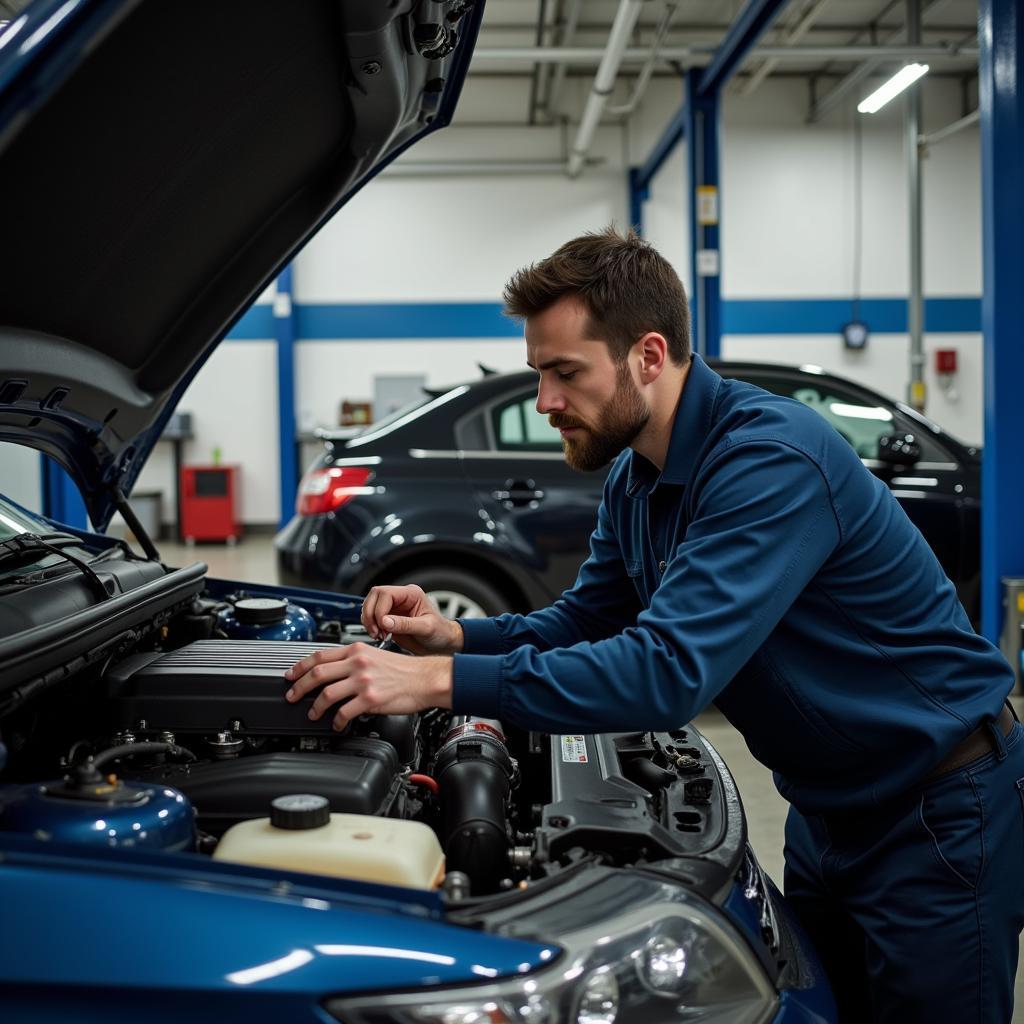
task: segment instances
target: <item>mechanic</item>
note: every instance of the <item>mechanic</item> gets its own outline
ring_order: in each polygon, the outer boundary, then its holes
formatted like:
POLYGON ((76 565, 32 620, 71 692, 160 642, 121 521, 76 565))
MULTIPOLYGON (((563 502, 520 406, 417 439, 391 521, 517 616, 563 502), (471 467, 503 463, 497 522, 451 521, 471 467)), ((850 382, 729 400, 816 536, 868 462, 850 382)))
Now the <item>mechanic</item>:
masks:
POLYGON ((1014 677, 997 650, 976 633, 935 557, 885 485, 867 470, 849 444, 816 411, 743 382, 723 379, 689 349, 689 312, 681 282, 665 259, 635 235, 607 230, 575 239, 512 278, 505 291, 506 313, 524 320, 528 362, 539 374, 537 407, 561 432, 568 464, 593 471, 613 460, 586 560, 573 587, 545 610, 480 620, 446 621, 417 586, 374 587, 363 604, 363 623, 374 638, 388 632, 419 659, 361 644, 317 652, 288 671, 290 701, 322 686, 309 715, 317 719, 343 700, 333 719, 338 729, 362 713, 411 713, 434 705, 556 734, 671 729, 689 721, 712 701, 740 731, 791 806, 786 825, 785 893, 821 954, 845 1022, 1006 1022, 1011 1018, 1019 934, 1024 921, 1024 732, 1005 703, 1014 677))

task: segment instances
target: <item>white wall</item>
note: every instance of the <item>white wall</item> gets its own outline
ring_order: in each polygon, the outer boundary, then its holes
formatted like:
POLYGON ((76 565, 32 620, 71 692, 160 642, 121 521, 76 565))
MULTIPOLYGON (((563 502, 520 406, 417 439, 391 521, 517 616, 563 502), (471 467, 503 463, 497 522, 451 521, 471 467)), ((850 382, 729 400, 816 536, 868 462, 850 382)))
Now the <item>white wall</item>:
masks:
MULTIPOLYGON (((195 439, 185 443, 183 454, 185 463, 211 464, 214 448, 219 448, 222 464, 240 464, 242 488, 240 513, 243 523, 277 523, 278 515, 279 471, 276 348, 272 341, 228 341, 219 346, 182 397, 178 409, 191 412, 195 439)), ((164 495, 163 522, 174 522, 172 446, 163 441, 156 446, 133 490, 160 490, 164 495)))
MULTIPOLYGON (((294 289, 299 303, 497 302, 508 275, 580 232, 627 219, 626 167, 643 159, 681 101, 678 83, 656 79, 627 129, 612 125, 599 129, 593 153, 604 162, 573 183, 555 174, 481 177, 380 177, 338 214, 295 261, 294 289)), ((854 142, 852 105, 818 125, 805 125, 806 86, 797 80, 768 81, 749 99, 728 94, 723 108, 722 292, 725 299, 850 298, 853 287, 854 142)), ((274 343, 228 341, 200 373, 180 405, 193 413, 197 436, 185 455, 189 461, 208 462, 213 446, 221 447, 224 461, 243 464, 244 518, 251 523, 273 523, 278 518, 277 407, 274 343)), ((505 370, 521 366, 524 352, 516 338, 465 340, 307 340, 297 344, 296 411, 298 422, 335 425, 341 399, 370 400, 376 373, 425 374, 431 386, 475 377, 477 361, 505 370)), ((977 129, 969 129, 934 148, 924 165, 926 296, 980 295, 980 161, 977 129)), ((864 246, 860 290, 867 297, 905 297, 907 289, 907 222, 902 121, 898 104, 863 121, 864 246)), ((528 81, 470 79, 453 126, 410 151, 404 161, 467 159, 553 160, 562 155, 566 139, 556 127, 476 126, 522 118, 528 99, 528 81)), ((864 353, 848 353, 835 336, 731 336, 722 341, 725 356, 822 365, 901 398, 908 378, 906 337, 875 334, 864 353)), ((958 348, 961 368, 955 400, 931 387, 928 414, 969 442, 982 440, 981 349, 979 336, 929 335, 926 346, 958 348)), ((654 182, 644 213, 647 234, 689 283, 684 150, 677 149, 654 182)), ((926 132, 961 117, 959 87, 952 82, 924 80, 926 132)), ((162 444, 137 486, 170 492, 170 449, 162 444)), ((572 78, 565 93, 581 101, 587 82, 572 78)))
POLYGON ((33 511, 41 511, 41 496, 42 478, 40 454, 35 450, 0 441, 0 492, 17 503, 33 511))

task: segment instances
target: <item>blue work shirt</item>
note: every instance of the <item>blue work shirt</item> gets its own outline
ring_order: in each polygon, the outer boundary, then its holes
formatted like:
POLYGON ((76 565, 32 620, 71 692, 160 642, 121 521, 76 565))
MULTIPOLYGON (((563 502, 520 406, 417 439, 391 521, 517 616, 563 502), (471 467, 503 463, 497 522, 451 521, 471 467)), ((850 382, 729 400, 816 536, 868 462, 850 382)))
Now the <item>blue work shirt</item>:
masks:
POLYGON ((465 652, 453 658, 453 709, 494 718, 537 731, 583 733, 676 728, 713 702, 743 734, 754 756, 774 771, 780 793, 804 813, 875 805, 916 785, 984 718, 996 716, 1013 684, 1012 671, 996 649, 973 630, 952 586, 927 544, 884 484, 865 468, 851 446, 816 411, 743 382, 723 379, 695 355, 680 399, 663 472, 631 449, 618 456, 608 476, 588 557, 574 586, 548 608, 530 614, 462 621, 465 652))

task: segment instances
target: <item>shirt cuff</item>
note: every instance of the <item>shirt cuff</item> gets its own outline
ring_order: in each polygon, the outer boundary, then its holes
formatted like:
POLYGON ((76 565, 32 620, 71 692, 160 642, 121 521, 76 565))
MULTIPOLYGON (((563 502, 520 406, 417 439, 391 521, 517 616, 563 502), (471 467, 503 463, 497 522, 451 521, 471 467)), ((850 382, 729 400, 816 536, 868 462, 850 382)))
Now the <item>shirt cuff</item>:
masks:
POLYGON ((470 654, 482 654, 503 653, 503 648, 501 635, 493 618, 471 619, 464 619, 460 618, 456 620, 461 626, 463 633, 463 652, 470 654))
POLYGON ((469 714, 486 718, 500 718, 500 698, 502 658, 496 655, 454 654, 453 659, 452 696, 452 710, 459 714, 469 714))

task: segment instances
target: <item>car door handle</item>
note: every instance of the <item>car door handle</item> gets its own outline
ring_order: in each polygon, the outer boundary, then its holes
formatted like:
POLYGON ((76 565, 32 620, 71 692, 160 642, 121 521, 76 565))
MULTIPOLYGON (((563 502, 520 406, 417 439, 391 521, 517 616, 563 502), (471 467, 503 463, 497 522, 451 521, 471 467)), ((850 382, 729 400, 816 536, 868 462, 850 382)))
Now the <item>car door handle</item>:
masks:
POLYGON ((535 507, 545 496, 544 490, 537 488, 533 480, 519 480, 513 481, 505 481, 504 488, 493 491, 492 495, 496 500, 500 501, 508 508, 528 506, 535 507))

